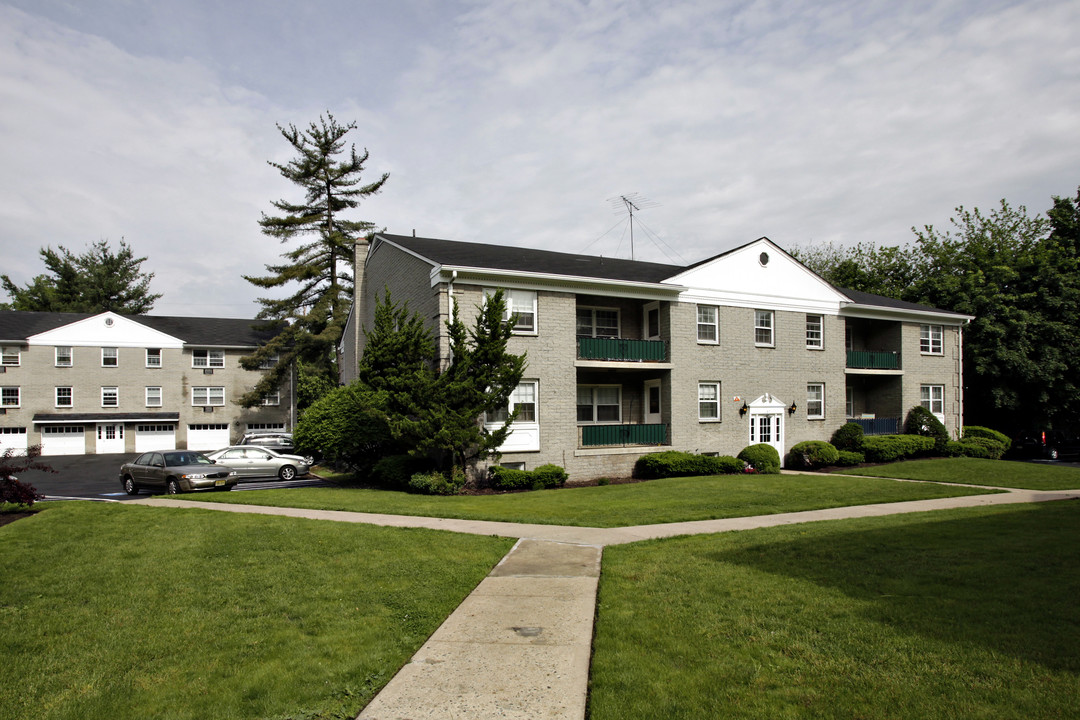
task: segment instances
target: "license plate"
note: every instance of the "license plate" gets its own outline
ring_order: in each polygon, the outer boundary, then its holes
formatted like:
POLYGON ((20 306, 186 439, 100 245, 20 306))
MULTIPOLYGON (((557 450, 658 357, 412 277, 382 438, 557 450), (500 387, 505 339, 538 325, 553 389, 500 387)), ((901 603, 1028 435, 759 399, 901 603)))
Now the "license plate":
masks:
POLYGON ((219 479, 215 481, 214 485, 217 486, 224 486, 226 482, 227 481, 223 479, 219 479))

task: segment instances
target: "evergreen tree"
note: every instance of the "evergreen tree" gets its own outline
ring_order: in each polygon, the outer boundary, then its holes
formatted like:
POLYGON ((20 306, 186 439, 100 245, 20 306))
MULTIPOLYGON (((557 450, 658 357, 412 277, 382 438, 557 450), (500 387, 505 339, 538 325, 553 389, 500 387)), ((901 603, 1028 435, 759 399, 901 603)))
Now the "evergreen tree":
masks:
POLYGON ((373 183, 361 185, 361 176, 369 152, 358 153, 354 144, 347 149, 345 137, 357 124, 340 125, 330 113, 303 131, 292 125, 277 128, 296 152, 296 157, 284 164, 269 162, 281 175, 304 191, 301 203, 281 199, 272 203, 280 215, 263 215, 259 222, 263 233, 286 243, 301 238, 310 238, 295 248, 282 253, 285 263, 265 266, 269 275, 243 277, 260 288, 276 288, 296 283, 296 289, 284 298, 260 298, 260 319, 288 321, 278 336, 241 362, 247 368, 256 368, 267 358, 277 355, 279 361, 240 402, 250 408, 279 386, 295 359, 307 361, 309 372, 319 372, 336 383, 336 351, 352 299, 351 260, 355 238, 371 232, 375 226, 369 222, 349 219, 343 214, 357 207, 361 200, 379 191, 389 176, 385 173, 373 183))
POLYGON ((20 288, 6 275, 0 276, 0 282, 11 298, 10 309, 32 311, 97 313, 107 311, 135 315, 149 313, 160 294, 150 294, 149 286, 154 274, 142 272, 141 265, 147 258, 136 258, 132 249, 121 238, 119 251, 114 253, 105 239, 94 243, 84 253, 77 255, 60 245, 57 252, 48 247, 39 250, 49 274, 38 275, 24 287, 20 288))

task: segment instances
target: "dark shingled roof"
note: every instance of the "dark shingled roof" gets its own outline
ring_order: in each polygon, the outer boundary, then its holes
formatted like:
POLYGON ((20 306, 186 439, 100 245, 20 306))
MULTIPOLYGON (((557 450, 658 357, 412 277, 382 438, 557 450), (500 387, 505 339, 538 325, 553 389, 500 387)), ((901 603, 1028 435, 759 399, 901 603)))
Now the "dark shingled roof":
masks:
POLYGON ((838 287, 837 289, 848 297, 856 304, 874 306, 900 310, 904 310, 939 313, 960 314, 930 306, 909 302, 869 293, 838 287))
MULTIPOLYGON (((180 339, 187 345, 253 347, 264 343, 276 335, 276 330, 255 329, 255 325, 263 321, 248 319, 176 317, 141 315, 124 315, 125 318, 180 339)), ((0 310, 0 341, 25 341, 28 337, 92 317, 102 313, 65 313, 0 310)))
POLYGON ((439 265, 480 268, 648 283, 660 283, 684 270, 682 266, 515 247, 386 234, 379 234, 382 238, 401 246, 439 265))

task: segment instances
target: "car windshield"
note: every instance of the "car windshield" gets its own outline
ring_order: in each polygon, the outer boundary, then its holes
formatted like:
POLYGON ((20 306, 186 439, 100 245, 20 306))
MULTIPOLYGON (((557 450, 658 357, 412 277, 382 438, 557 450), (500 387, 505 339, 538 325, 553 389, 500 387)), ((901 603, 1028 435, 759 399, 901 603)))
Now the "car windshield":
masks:
POLYGON ((194 452, 178 452, 174 453, 164 453, 165 465, 171 467, 193 465, 214 464, 213 461, 200 453, 194 452))

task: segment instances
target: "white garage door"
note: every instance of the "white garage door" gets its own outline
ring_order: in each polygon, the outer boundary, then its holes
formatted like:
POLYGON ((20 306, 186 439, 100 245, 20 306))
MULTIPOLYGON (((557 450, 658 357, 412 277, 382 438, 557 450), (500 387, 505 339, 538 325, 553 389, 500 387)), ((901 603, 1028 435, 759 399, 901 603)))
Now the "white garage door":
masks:
POLYGON ((175 448, 175 426, 167 424, 160 425, 155 424, 137 425, 135 437, 135 451, 141 453, 156 450, 165 450, 175 448))
POLYGON ((214 450, 226 447, 230 444, 229 424, 188 424, 187 448, 195 450, 214 450))
POLYGON ((48 456, 61 455, 81 455, 86 453, 86 444, 83 426, 55 426, 47 425, 42 427, 42 455, 48 456))
POLYGON ((9 449, 14 450, 15 454, 25 454, 28 444, 28 434, 25 427, 5 427, 0 429, 0 454, 9 449))

